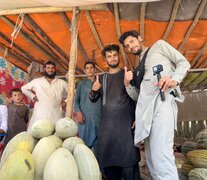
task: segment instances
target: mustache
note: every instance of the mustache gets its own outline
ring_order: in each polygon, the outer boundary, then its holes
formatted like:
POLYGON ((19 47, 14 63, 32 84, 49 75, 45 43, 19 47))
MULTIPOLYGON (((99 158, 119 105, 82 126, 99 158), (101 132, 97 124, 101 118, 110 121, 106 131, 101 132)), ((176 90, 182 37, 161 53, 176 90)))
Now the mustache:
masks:
POLYGON ((47 78, 52 79, 54 79, 56 75, 56 70, 53 74, 49 74, 46 72, 44 72, 44 74, 47 78))

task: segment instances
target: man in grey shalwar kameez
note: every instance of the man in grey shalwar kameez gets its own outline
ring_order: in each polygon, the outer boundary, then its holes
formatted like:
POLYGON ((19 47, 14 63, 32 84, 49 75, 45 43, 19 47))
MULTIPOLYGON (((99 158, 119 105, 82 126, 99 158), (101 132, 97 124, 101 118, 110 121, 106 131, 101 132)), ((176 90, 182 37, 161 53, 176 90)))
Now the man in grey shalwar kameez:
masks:
POLYGON ((100 100, 99 99, 96 103, 92 103, 89 99, 89 92, 91 91, 92 85, 95 80, 95 64, 92 62, 89 62, 89 61, 85 63, 84 68, 85 74, 87 75, 87 79, 80 82, 78 85, 75 98, 75 120, 78 121, 78 134, 79 136, 85 143, 89 148, 93 148, 94 152, 95 156, 96 154, 97 147, 98 129, 99 125, 101 116, 100 108, 101 108, 100 100))
MULTIPOLYGON (((137 147, 142 140, 144 140, 145 147, 145 154, 147 162, 152 178, 156 180, 178 180, 178 176, 177 169, 175 165, 175 158, 173 154, 173 145, 174 131, 177 127, 177 106, 174 99, 182 101, 183 97, 181 94, 179 86, 187 71, 190 67, 190 65, 184 56, 165 41, 161 40, 155 42, 149 50, 143 45, 142 40, 137 31, 128 31, 121 36, 119 40, 128 50, 135 55, 139 55, 141 60, 145 59, 144 68, 145 70, 142 82, 141 82, 138 100, 136 108, 136 120, 135 137, 134 142, 137 147), (161 73, 162 78, 157 83, 157 77, 153 75, 153 67, 159 64, 163 66, 163 70, 161 73), (165 96, 165 101, 161 100, 159 89, 161 89, 165 96), (147 55, 144 53, 148 52, 147 55), (142 57, 146 56, 146 58, 142 57)), ((139 73, 135 72, 134 81, 139 78, 139 73)))

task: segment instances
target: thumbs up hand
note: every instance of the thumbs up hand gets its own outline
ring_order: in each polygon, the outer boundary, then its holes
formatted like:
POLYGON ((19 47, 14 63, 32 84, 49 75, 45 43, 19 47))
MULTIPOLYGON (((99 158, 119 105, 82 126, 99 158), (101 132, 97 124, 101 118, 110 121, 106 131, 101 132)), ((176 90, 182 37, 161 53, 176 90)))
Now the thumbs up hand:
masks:
POLYGON ((133 78, 133 72, 131 71, 127 71, 127 67, 125 65, 124 68, 124 72, 125 70, 124 77, 124 82, 125 86, 127 86, 131 83, 130 82, 133 78))
POLYGON ((98 91, 101 87, 101 85, 99 81, 99 76, 97 74, 95 82, 93 83, 92 90, 94 91, 98 91))

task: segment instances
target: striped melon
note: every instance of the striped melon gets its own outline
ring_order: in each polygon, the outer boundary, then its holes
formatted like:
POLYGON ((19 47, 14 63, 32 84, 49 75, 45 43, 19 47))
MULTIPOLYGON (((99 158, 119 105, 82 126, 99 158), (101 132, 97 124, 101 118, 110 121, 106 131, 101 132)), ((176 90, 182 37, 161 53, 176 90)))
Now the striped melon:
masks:
POLYGON ((189 178, 189 180, 207 180, 207 169, 203 168, 196 168, 192 170, 191 170, 188 176, 189 178))
POLYGON ((77 144, 74 150, 74 156, 78 167, 79 175, 80 180, 101 180, 101 175, 98 163, 93 153, 86 145, 82 144, 77 144))
POLYGON ((183 143, 181 149, 183 154, 185 155, 190 151, 197 149, 198 146, 196 142, 191 141, 187 141, 183 143))
POLYGON ((73 156, 72 156, 71 152, 64 148, 60 148, 53 152, 52 154, 49 158, 46 164, 44 171, 44 180, 79 180, 78 177, 78 169, 75 161, 73 156))
POLYGON ((182 164, 180 171, 182 175, 187 176, 189 173, 194 167, 191 163, 186 163, 182 164))
POLYGON ((194 150, 189 152, 188 152, 186 156, 193 165, 198 168, 207 168, 207 150, 194 150))
POLYGON ((197 134, 196 138, 197 144, 198 142, 198 147, 201 149, 207 149, 207 129, 206 129, 202 131, 197 134))

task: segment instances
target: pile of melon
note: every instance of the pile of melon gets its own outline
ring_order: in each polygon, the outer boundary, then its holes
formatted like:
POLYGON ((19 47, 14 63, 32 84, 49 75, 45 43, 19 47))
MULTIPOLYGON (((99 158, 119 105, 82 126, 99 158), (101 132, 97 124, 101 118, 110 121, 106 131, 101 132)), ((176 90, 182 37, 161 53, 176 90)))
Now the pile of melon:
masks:
POLYGON ((187 160, 182 166, 180 170, 180 171, 183 176, 187 176, 187 179, 192 180, 207 180, 207 129, 204 129, 204 130, 198 133, 196 137, 195 142, 191 141, 186 141, 182 146, 182 151, 185 156, 187 160))
POLYGON ((0 180, 101 180, 101 175, 98 163, 93 153, 84 143, 81 139, 76 136, 78 129, 76 123, 72 119, 64 118, 59 120, 55 125, 49 120, 42 120, 36 121, 33 125, 31 129, 31 133, 23 132, 15 136, 6 146, 1 158, 0 169, 0 180))

